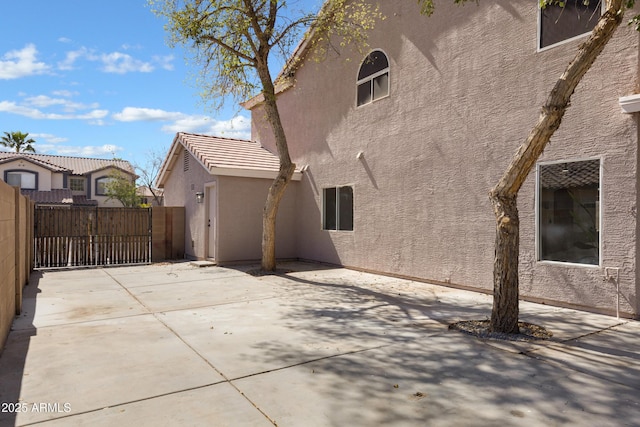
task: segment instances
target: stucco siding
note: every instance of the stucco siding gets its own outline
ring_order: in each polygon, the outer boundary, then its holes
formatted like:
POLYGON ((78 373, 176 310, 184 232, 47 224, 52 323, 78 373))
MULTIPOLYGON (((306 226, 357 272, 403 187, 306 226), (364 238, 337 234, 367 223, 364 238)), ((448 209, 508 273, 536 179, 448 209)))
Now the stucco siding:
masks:
POLYGON ((0 179, 5 180, 5 171, 28 171, 37 173, 37 190, 42 191, 49 191, 53 188, 62 188, 62 186, 57 187, 52 185, 52 180, 53 184, 57 184, 57 180, 52 179, 52 172, 45 168, 21 159, 19 160, 13 161, 0 164, 0 179))
MULTIPOLYGON (((215 253, 215 260, 220 263, 257 260, 261 259, 262 213, 271 179, 265 179, 211 175, 188 151, 188 162, 184 162, 185 149, 181 148, 177 153, 177 160, 164 184, 165 206, 185 206, 185 254, 188 258, 205 259, 215 253), (216 198, 215 213, 210 214, 211 205, 208 199, 214 194, 216 198), (196 195, 199 191, 205 194, 204 203, 196 203, 196 195), (215 219, 210 227, 207 220, 215 214, 215 219), (209 233, 215 233, 215 239, 209 239, 209 233), (210 192, 208 188, 215 188, 215 192, 210 192), (214 244, 216 248, 210 248, 209 244, 214 244)), ((276 256, 280 258, 296 258, 295 234, 297 217, 294 211, 296 198, 297 183, 292 181, 282 201, 278 214, 276 234, 276 256)))
POLYGON ((185 256, 191 258, 202 259, 206 258, 206 234, 205 225, 206 203, 196 203, 196 193, 205 191, 205 184, 215 182, 215 178, 189 153, 188 166, 185 171, 184 154, 184 149, 181 149, 175 167, 165 185, 165 206, 184 206, 185 210, 185 256))
MULTIPOLYGON (((294 162, 308 166, 297 193, 297 249, 298 257, 491 291, 495 222, 488 194, 535 123, 547 94, 580 45, 578 40, 537 53, 537 2, 507 0, 458 6, 442 3, 431 18, 419 16, 415 2, 384 2, 379 5, 386 17, 371 35, 370 47, 384 51, 390 62, 390 96, 356 108, 356 79, 361 59, 355 52, 330 53, 323 62, 307 61, 296 73, 296 86, 280 95, 279 105, 294 162), (322 231, 322 188, 343 185, 354 186, 354 231, 322 231)), ((521 293, 524 297, 558 304, 579 306, 610 313, 615 313, 615 284, 604 280, 605 267, 620 268, 621 312, 631 316, 637 314, 636 277, 637 122, 633 116, 621 114, 617 98, 634 92, 638 66, 638 35, 623 25, 579 86, 563 122, 540 161, 601 158, 603 171, 601 186, 602 222, 601 266, 592 267, 552 264, 537 261, 535 209, 536 177, 532 172, 518 196, 521 224, 521 293)), ((260 106, 253 110, 253 137, 273 150, 274 143, 260 106)))
MULTIPOLYGON (((218 238, 218 261, 223 262, 256 260, 261 259, 262 225, 262 214, 268 190, 273 180, 267 179, 260 179, 219 176, 218 181, 218 223, 219 227, 218 238)), ((279 207, 276 225, 276 258, 296 258, 295 241, 296 218, 294 210, 298 182, 292 182, 288 187, 279 207)))

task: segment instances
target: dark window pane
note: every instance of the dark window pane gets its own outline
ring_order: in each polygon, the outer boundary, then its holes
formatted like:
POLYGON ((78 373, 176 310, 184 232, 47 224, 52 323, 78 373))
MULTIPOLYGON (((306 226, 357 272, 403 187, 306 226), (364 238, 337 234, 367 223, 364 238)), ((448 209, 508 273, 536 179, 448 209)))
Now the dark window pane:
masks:
POLYGON ((367 81, 358 85, 358 94, 357 105, 360 106, 368 103, 372 101, 371 85, 371 81, 367 81))
POLYGON ((365 59, 362 64, 358 76, 358 80, 360 80, 370 76, 385 69, 389 66, 386 56, 383 52, 379 51, 372 51, 365 59))
POLYGON ((599 186, 600 164, 599 160, 589 160, 540 166, 539 227, 540 260, 544 260, 599 265, 599 186))
POLYGON ((107 186, 111 180, 111 178, 109 177, 103 177, 105 178, 101 178, 97 179, 96 184, 96 195, 107 195, 107 186))
POLYGON ((85 181, 81 178, 70 178, 69 184, 69 188, 73 191, 83 191, 85 190, 84 185, 85 181))
POLYGON ((36 174, 28 172, 8 172, 7 175, 7 183, 12 186, 17 186, 23 189, 36 189, 36 174))
POLYGON ((388 72, 373 79, 373 99, 375 100, 383 97, 388 95, 389 91, 388 84, 388 72))
POLYGON ((541 10, 540 35, 540 48, 541 48, 590 32, 595 26, 601 14, 601 1, 590 0, 588 5, 584 5, 582 0, 568 0, 565 4, 564 8, 557 5, 550 5, 541 10))
POLYGON ((339 230, 353 230, 353 191, 352 187, 345 186, 339 189, 339 230))
POLYGON ((15 186, 20 187, 21 185, 21 174, 19 173, 8 173, 7 176, 7 184, 11 186, 15 186))
POLYGON ((337 228, 336 213, 337 209, 336 202, 336 188, 325 188, 324 191, 324 221, 323 228, 327 230, 336 230, 337 228))

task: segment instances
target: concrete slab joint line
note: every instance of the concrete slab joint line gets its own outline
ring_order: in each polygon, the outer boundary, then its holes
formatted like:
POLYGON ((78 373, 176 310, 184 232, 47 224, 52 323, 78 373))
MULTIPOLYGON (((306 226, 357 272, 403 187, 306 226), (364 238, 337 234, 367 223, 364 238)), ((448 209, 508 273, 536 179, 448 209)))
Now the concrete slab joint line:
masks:
POLYGON ((484 341, 446 329, 455 321, 485 318, 492 308, 490 295, 325 266, 294 262, 281 265, 286 274, 257 277, 244 273, 254 266, 217 267, 207 270, 185 263, 117 268, 99 271, 57 271, 34 275, 25 290, 23 314, 16 318, 0 361, 0 401, 7 411, 0 411, 0 425, 91 426, 135 425, 140 426, 188 425, 199 426, 373 426, 467 425, 472 426, 627 425, 640 418, 640 322, 525 302, 521 306, 521 320, 544 326, 555 334, 549 342, 484 341), (9 402, 49 404, 49 411, 9 411, 9 402), (54 405, 70 404, 69 413, 54 405))

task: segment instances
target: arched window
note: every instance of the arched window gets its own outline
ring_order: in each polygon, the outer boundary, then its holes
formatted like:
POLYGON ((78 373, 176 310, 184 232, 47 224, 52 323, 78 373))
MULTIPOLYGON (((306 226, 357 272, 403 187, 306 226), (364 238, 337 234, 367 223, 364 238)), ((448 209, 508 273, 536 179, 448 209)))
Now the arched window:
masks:
POLYGON ((357 105, 359 106, 367 104, 389 95, 389 63, 385 54, 379 50, 374 50, 365 59, 362 64, 359 71, 357 85, 357 105))

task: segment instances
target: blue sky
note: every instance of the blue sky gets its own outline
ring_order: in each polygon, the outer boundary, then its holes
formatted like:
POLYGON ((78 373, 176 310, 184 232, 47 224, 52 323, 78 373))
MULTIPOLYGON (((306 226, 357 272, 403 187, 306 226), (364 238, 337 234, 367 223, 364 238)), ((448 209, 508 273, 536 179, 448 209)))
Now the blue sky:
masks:
MULTIPOLYGON (((250 138, 249 113, 233 102, 228 102, 223 111, 215 111, 201 101, 194 79, 197 68, 185 62, 184 52, 178 48, 172 49, 167 46, 163 20, 152 13, 145 0, 21 0, 2 2, 2 36, 0 40, 0 133, 16 131, 27 132, 36 140, 35 149, 40 153, 74 156, 105 158, 119 157, 142 166, 148 161, 150 152, 168 149, 176 132, 183 131, 241 138, 250 138)), ((319 7, 320 0, 302 0, 298 6, 309 8, 319 7)))

